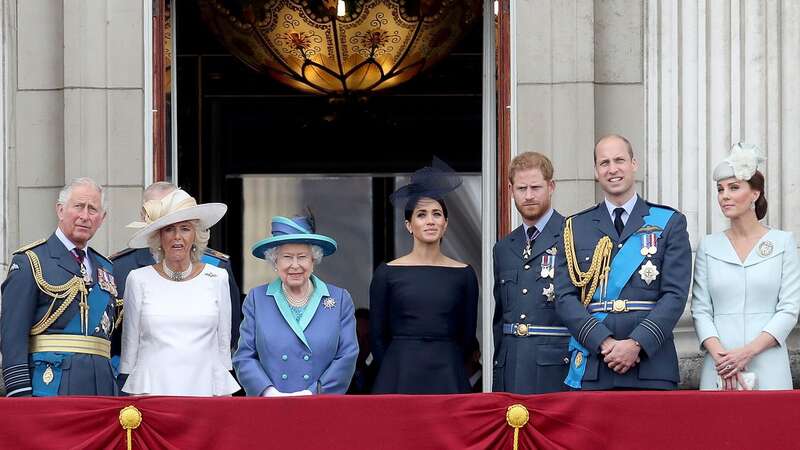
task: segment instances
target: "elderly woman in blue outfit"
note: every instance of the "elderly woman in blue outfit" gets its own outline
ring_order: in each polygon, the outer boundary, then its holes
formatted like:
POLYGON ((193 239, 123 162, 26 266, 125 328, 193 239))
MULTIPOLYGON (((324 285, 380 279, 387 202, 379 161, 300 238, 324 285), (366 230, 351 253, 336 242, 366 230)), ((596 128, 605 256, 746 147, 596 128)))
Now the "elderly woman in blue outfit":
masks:
POLYGON ((282 396, 345 393, 354 373, 358 351, 352 298, 346 290, 325 282, 313 275, 315 266, 325 257, 335 252, 337 242, 326 236, 315 234, 311 220, 304 217, 289 218, 277 216, 272 219, 272 236, 253 245, 252 253, 255 257, 267 260, 279 276, 274 282, 251 289, 244 302, 239 344, 232 363, 247 396, 282 396))

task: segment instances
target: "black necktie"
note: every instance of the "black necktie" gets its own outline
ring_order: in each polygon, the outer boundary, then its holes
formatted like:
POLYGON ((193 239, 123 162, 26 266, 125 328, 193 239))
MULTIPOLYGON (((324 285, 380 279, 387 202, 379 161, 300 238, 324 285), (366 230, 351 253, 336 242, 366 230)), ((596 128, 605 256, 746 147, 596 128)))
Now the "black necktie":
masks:
POLYGON ((615 208, 614 211, 615 218, 614 221, 614 225, 617 232, 620 238, 624 228, 624 224, 622 219, 622 215, 625 211, 624 208, 615 208))
POLYGON ((532 226, 527 229, 526 234, 527 232, 528 241, 534 241, 536 238, 540 233, 538 229, 534 226, 532 226))

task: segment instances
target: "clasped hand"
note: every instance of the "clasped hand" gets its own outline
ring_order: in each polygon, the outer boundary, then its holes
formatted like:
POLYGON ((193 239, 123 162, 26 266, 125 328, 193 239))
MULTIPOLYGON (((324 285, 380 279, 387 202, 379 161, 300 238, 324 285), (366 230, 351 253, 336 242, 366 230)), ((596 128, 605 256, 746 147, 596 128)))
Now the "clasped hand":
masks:
POLYGON ((747 386, 743 381, 741 372, 746 370, 747 366, 754 355, 752 351, 746 346, 730 350, 725 350, 717 352, 715 360, 715 368, 723 383, 722 390, 735 390, 740 389, 748 390, 747 386))
POLYGON ((640 346, 631 339, 617 340, 611 337, 607 337, 601 344, 600 349, 600 354, 604 356, 603 360, 608 366, 612 370, 617 373, 621 374, 625 373, 641 361, 639 356, 640 346))

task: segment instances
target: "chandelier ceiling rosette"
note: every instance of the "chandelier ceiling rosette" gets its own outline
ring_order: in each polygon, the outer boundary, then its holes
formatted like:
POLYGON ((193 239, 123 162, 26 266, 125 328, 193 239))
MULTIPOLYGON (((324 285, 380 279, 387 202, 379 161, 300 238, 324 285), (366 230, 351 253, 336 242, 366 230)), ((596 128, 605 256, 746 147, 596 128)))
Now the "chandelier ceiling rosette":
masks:
POLYGON ((211 30, 230 52, 255 70, 266 73, 289 86, 311 94, 342 95, 382 90, 407 81, 446 56, 468 29, 480 16, 480 0, 200 0, 202 15, 211 30))

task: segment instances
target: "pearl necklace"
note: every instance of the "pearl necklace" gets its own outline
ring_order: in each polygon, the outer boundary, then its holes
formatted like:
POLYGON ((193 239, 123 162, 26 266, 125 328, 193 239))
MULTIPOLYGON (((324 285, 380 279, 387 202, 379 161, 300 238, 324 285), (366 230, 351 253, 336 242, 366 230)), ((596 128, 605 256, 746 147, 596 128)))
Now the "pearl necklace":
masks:
POLYGON ((166 261, 162 261, 162 268, 166 276, 173 281, 182 281, 188 277, 192 273, 193 269, 193 265, 191 260, 187 269, 183 271, 177 272, 173 271, 167 266, 166 261))
POLYGON ((292 296, 286 288, 285 284, 282 284, 282 290, 286 298, 288 303, 292 306, 297 308, 305 306, 309 301, 311 289, 310 288, 310 280, 307 285, 307 289, 308 293, 302 298, 298 299, 292 296))

